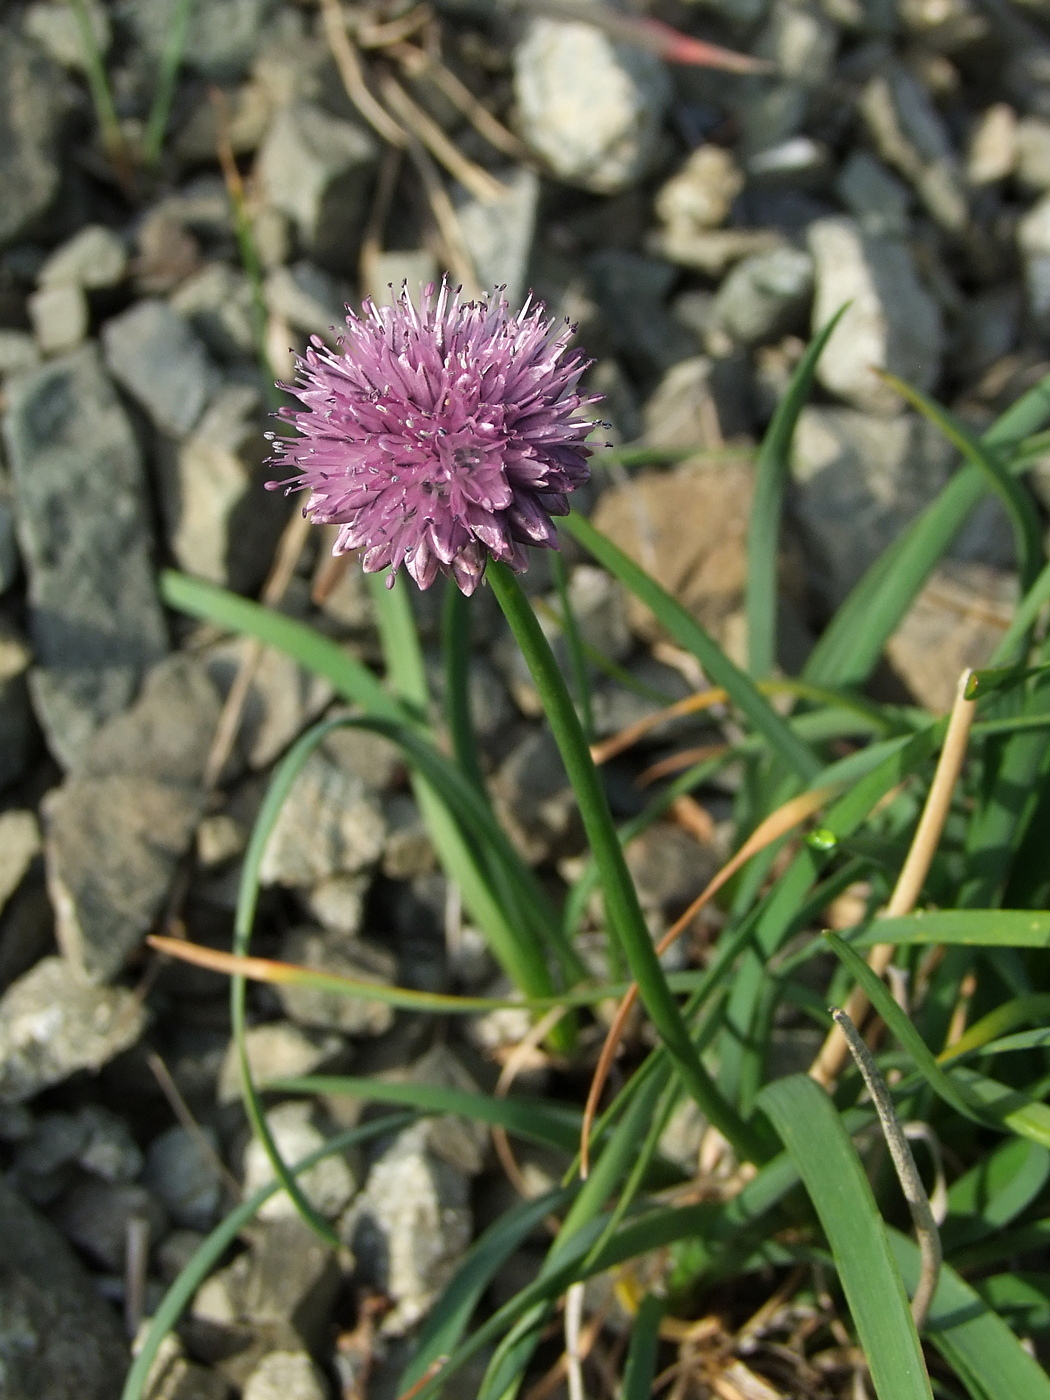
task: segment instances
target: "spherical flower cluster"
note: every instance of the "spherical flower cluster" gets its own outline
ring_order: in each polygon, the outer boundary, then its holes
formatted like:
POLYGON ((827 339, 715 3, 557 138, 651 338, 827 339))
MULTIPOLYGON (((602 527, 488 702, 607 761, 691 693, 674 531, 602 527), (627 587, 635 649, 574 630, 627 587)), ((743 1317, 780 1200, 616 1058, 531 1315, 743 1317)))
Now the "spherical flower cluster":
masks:
POLYGON ((271 485, 310 491, 304 512, 316 522, 340 525, 334 553, 360 549, 365 571, 391 570, 390 584, 402 563, 421 588, 428 588, 440 573, 451 576, 466 595, 475 591, 489 556, 521 572, 527 565, 526 545, 558 547, 552 516, 568 513, 567 494, 588 479, 586 437, 597 424, 580 412, 598 399, 576 392, 587 361, 567 347, 573 328, 556 329, 538 304, 513 315, 503 295, 465 303, 444 284, 425 287, 417 310, 404 286, 394 306, 363 305, 361 317, 350 313, 336 352, 315 337, 297 364, 297 384, 286 387, 304 406, 281 410, 300 436, 274 438, 273 463, 296 474, 271 485))

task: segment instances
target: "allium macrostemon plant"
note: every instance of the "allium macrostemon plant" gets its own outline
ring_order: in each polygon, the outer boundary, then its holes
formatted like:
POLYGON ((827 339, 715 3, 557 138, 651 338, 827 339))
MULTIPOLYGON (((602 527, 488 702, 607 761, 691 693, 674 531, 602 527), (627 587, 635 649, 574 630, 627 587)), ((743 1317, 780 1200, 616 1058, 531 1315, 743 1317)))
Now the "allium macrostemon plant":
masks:
POLYGON ((552 517, 568 513, 567 495, 588 479, 586 438, 598 423, 584 413, 598 399, 578 393, 578 381, 590 362, 568 347, 573 327, 556 327, 540 306, 528 303, 515 315, 502 295, 466 303, 445 284, 425 287, 417 309, 405 285, 392 307, 364 301, 361 317, 351 312, 336 351, 315 337, 297 364, 296 384, 286 387, 304 406, 280 410, 299 436, 274 439, 273 463, 296 474, 271 485, 309 491, 305 512, 314 522, 340 525, 334 553, 361 550, 364 571, 390 570, 390 584, 402 564, 423 590, 441 573, 451 576, 465 594, 474 593, 490 557, 519 572, 527 566, 527 546, 558 547, 552 517))

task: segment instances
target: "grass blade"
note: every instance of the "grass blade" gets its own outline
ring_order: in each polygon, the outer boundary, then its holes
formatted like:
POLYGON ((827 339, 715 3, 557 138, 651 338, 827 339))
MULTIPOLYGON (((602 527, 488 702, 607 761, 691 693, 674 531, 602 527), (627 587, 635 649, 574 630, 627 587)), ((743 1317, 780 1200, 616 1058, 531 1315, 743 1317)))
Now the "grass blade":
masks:
POLYGON ((948 944, 968 946, 1045 948, 1050 946, 1050 912, 1024 910, 967 909, 963 910, 931 910, 894 918, 877 919, 848 940, 852 947, 859 948, 882 944, 948 944))
POLYGON ((831 1100, 821 1088, 805 1075, 794 1075, 765 1086, 758 1098, 759 1105, 771 1120, 795 1164, 820 1219, 834 1257, 839 1276, 880 1400, 933 1400, 930 1384, 901 1276, 888 1246, 887 1235, 864 1170, 831 1100))
POLYGON ((621 1400, 650 1400, 657 1365, 659 1341, 659 1331, 665 1308, 665 1300, 651 1292, 645 1296, 638 1309, 631 1332, 631 1338, 624 1372, 621 1400))

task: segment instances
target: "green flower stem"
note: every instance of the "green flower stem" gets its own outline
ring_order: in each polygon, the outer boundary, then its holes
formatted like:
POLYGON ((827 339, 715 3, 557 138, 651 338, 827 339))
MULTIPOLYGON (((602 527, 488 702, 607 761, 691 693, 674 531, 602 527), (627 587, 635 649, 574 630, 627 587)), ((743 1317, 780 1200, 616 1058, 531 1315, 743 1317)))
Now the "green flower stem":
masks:
POLYGON ((724 1135, 741 1157, 755 1162, 767 1156, 758 1134, 719 1093, 702 1063, 662 971, 633 886, 597 769, 592 760, 577 713, 548 643, 518 582, 506 566, 490 561, 486 576, 531 670, 578 803, 591 849, 599 870, 607 918, 623 950, 647 1012, 678 1065, 685 1084, 710 1122, 724 1135))

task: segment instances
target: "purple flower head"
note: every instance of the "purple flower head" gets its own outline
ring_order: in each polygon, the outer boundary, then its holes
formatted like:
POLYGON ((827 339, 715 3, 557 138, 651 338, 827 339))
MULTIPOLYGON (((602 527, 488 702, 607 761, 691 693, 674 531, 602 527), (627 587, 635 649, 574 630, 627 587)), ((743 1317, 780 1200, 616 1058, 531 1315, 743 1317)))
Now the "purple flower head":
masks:
POLYGON ((273 462, 297 474, 277 484, 311 492, 304 511, 316 522, 340 525, 334 553, 362 549, 365 572, 391 568, 390 584, 403 563, 420 588, 429 588, 440 572, 453 577, 463 593, 471 594, 482 577, 488 555, 521 572, 527 565, 526 545, 558 547, 551 516, 568 513, 567 494, 588 479, 586 438, 596 423, 579 412, 598 400, 576 392, 587 361, 566 347, 573 328, 556 329, 539 304, 512 315, 503 295, 465 303, 443 283, 425 288, 417 311, 404 285, 396 305, 380 307, 366 299, 360 317, 350 312, 339 352, 328 349, 316 336, 297 364, 297 384, 288 387, 305 407, 282 409, 282 416, 299 430, 297 438, 274 438, 273 462))

